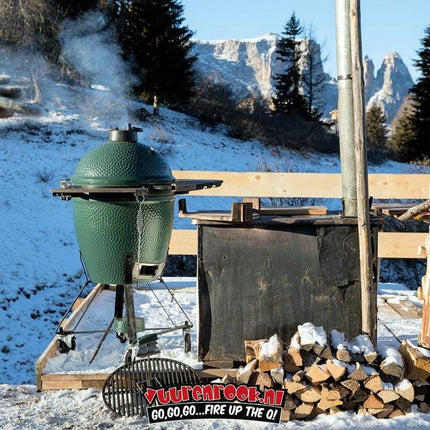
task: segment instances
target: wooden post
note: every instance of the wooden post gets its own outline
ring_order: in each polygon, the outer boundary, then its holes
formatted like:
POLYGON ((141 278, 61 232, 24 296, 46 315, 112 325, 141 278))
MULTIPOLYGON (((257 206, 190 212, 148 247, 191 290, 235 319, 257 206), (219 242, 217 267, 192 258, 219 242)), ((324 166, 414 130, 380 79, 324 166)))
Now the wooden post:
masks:
MULTIPOLYGON (((430 230, 429 234, 426 239, 425 243, 425 251, 426 255, 427 259, 427 263, 426 274, 422 278, 423 311, 422 322, 421 329, 418 340, 420 345, 426 348, 430 348, 430 230)), ((424 251, 424 250, 419 250, 420 252, 424 251)), ((430 195, 430 189, 429 192, 430 195)))
POLYGON ((362 312, 362 331, 370 336, 373 342, 376 344, 376 304, 371 299, 371 293, 373 286, 373 268, 371 241, 367 162, 367 151, 365 137, 365 112, 363 96, 364 83, 363 79, 362 60, 361 37, 360 8, 360 0, 350 0, 351 38, 352 73, 354 104, 354 132, 356 163, 357 181, 357 207, 358 227, 360 254, 361 290, 362 312))

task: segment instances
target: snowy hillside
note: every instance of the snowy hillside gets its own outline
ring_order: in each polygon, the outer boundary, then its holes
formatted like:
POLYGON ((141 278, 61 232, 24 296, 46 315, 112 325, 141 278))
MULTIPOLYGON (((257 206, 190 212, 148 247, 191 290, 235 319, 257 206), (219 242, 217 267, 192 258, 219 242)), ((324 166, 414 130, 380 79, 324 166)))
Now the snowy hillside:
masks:
MULTIPOLYGON (((74 234, 71 203, 52 198, 48 190, 58 187, 58 180, 71 176, 79 159, 93 147, 106 141, 108 132, 104 125, 124 127, 126 123, 123 118, 101 117, 89 117, 79 110, 74 110, 71 100, 77 96, 77 91, 60 86, 52 102, 47 102, 44 116, 36 119, 14 117, 0 122, 0 141, 1 151, 0 174, 2 183, 0 198, 2 216, 0 227, 4 257, 0 262, 0 305, 3 312, 0 321, 0 355, 4 368, 1 373, 0 382, 33 383, 33 364, 52 336, 59 314, 66 309, 82 281, 82 273, 74 234), (22 360, 22 351, 25 351, 26 359, 22 360), (53 103, 64 107, 59 109, 53 103)), ((258 142, 243 142, 227 137, 221 128, 218 132, 206 131, 192 118, 163 109, 161 118, 142 123, 135 120, 133 124, 144 128, 139 139, 164 154, 173 169, 203 170, 256 171, 268 166, 283 171, 339 172, 339 159, 334 155, 309 154, 266 147, 258 142)), ((203 198, 190 198, 190 208, 194 210, 210 207, 228 209, 229 199, 203 198)), ((371 170, 382 172, 409 172, 411 166, 390 162, 371 170)), ((100 98, 104 91, 86 91, 86 97, 100 98)), ((176 226, 191 227, 188 220, 176 219, 176 226)))
MULTIPOLYGON (((161 117, 143 122, 135 119, 135 109, 145 107, 131 102, 115 105, 111 94, 103 85, 85 90, 47 82, 43 115, 38 118, 16 117, 0 120, 0 174, 2 186, 0 190, 2 255, 0 263, 0 356, 1 368, 0 384, 34 384, 34 363, 52 338, 57 322, 76 294, 83 280, 74 232, 71 203, 51 197, 49 190, 58 186, 58 180, 71 176, 79 159, 88 151, 106 140, 109 127, 124 127, 130 119, 134 125, 144 128, 139 139, 164 154, 173 169, 249 171, 261 170, 267 166, 283 171, 339 172, 339 159, 334 155, 309 154, 266 147, 258 142, 243 142, 227 137, 223 128, 216 131, 204 130, 195 119, 162 108, 161 117)), ((112 420, 111 415, 103 408, 97 391, 36 394, 33 386, 0 386, 1 407, 0 416, 4 428, 101 428, 140 425, 138 420, 112 420)), ((372 418, 343 414, 336 419, 330 417, 300 426, 307 429, 319 422, 327 426, 336 425, 338 429, 351 424, 366 428, 385 428, 383 423, 376 424, 372 418)), ((192 210, 205 206, 228 208, 228 199, 214 200, 194 197, 190 206, 192 210)), ((371 170, 382 172, 410 172, 410 166, 390 162, 371 170)), ((428 423, 422 415, 413 414, 404 420, 408 428, 424 428, 428 423)), ((196 422, 191 425, 183 424, 182 428, 209 428, 206 424, 196 422)), ((210 428, 225 428, 224 422, 214 422, 210 428)), ((181 227, 189 226, 188 220, 181 220, 181 227)), ((236 423, 230 424, 230 428, 242 428, 236 423)))

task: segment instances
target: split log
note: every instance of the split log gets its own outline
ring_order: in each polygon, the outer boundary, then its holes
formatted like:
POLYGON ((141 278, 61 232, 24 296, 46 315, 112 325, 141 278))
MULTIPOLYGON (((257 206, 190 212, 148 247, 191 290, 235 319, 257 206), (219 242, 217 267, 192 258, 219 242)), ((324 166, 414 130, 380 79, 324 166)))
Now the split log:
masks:
POLYGON ((304 350, 302 350, 301 353, 304 368, 309 368, 315 365, 316 365, 322 361, 321 357, 320 357, 312 352, 304 350))
POLYGON ((367 391, 361 388, 360 388, 350 397, 349 401, 358 403, 366 401, 366 400, 368 397, 369 396, 367 391))
POLYGON ((281 421, 287 422, 292 420, 293 418, 294 420, 294 415, 291 410, 286 409, 282 409, 281 412, 281 421))
POLYGON ((303 361, 302 356, 300 350, 293 346, 290 346, 284 354, 284 368, 286 372, 291 373, 295 373, 301 370, 301 368, 303 365, 303 361))
POLYGON ((352 379, 358 381, 363 381, 367 379, 368 379, 369 376, 363 368, 363 366, 358 362, 356 362, 356 364, 355 368, 349 375, 349 379, 352 379))
POLYGON ((339 387, 335 388, 329 387, 331 386, 322 385, 321 388, 321 398, 323 398, 329 400, 340 400, 348 395, 349 395, 349 391, 342 387, 341 386, 342 390, 339 387), (345 393, 346 390, 346 394, 345 393))
POLYGON ((387 417, 392 418, 394 418, 399 416, 403 416, 406 414, 399 408, 394 408, 393 412, 387 417))
POLYGON ((256 372, 254 373, 258 373, 258 375, 255 381, 255 385, 259 386, 260 390, 264 390, 265 388, 269 388, 273 387, 273 381, 271 377, 266 373, 260 372, 256 372))
POLYGON ((331 376, 324 365, 313 365, 306 373, 306 378, 310 381, 312 385, 318 385, 328 380, 331 376))
POLYGON ((331 342, 333 348, 336 352, 336 357, 339 361, 348 362, 352 361, 352 355, 349 350, 349 345, 345 337, 344 333, 340 332, 336 330, 332 330, 330 334, 331 342))
POLYGON ((396 384, 404 379, 404 373, 405 373, 403 360, 401 355, 398 351, 391 347, 387 347, 379 349, 379 351, 383 359, 380 366, 380 372, 382 379, 386 382, 390 382, 396 384))
POLYGON ((405 375, 407 379, 413 380, 426 381, 430 374, 430 351, 422 348, 417 347, 411 344, 411 342, 407 340, 403 340, 399 348, 399 351, 403 358, 405 363, 406 371, 405 375))
POLYGON ((306 351, 310 351, 315 348, 318 351, 322 352, 327 345, 328 347, 327 339, 327 335, 323 327, 315 327, 311 322, 307 322, 302 325, 298 325, 298 332, 300 340, 300 345, 302 349, 306 351), (317 347, 323 347, 321 349, 317 347))
POLYGON ((395 403, 396 406, 400 409, 401 409, 404 414, 410 413, 411 411, 411 402, 402 397, 400 397, 395 403))
POLYGON ((320 400, 321 398, 321 389, 318 387, 314 386, 310 386, 306 388, 306 389, 298 391, 295 394, 301 401, 309 403, 314 403, 320 400))
POLYGON ((386 404, 376 415, 376 417, 380 419, 385 418, 387 418, 394 410, 394 406, 390 404, 386 404))
POLYGON ((283 353, 285 345, 283 341, 279 337, 276 333, 275 335, 271 336, 267 342, 262 342, 258 357, 260 362, 260 368, 262 368, 262 363, 275 363, 279 365, 283 363, 283 353))
POLYGON ((315 406, 308 418, 308 420, 311 420, 315 418, 319 415, 326 415, 329 413, 326 411, 321 409, 317 406, 315 406))
POLYGON ((394 387, 395 391, 398 395, 412 403, 414 400, 415 394, 414 387, 411 382, 407 379, 405 379, 402 381, 394 387))
POLYGON ((298 403, 298 402, 297 398, 292 395, 288 394, 286 394, 283 406, 283 409, 290 410, 291 410, 295 409, 298 403))
POLYGON ((284 380, 284 370, 281 368, 277 369, 274 369, 270 370, 270 375, 274 383, 282 385, 284 380))
POLYGON ((350 346, 350 350, 352 353, 354 360, 359 361, 366 361, 370 364, 374 362, 377 357, 377 353, 370 338, 367 334, 357 336, 351 343, 350 346))
POLYGON ((335 407, 342 405, 344 403, 340 400, 331 400, 324 398, 320 398, 322 399, 318 402, 317 407, 323 410, 328 410, 335 407))
POLYGON ((378 392, 378 397, 382 399, 385 404, 390 403, 399 399, 400 395, 396 393, 392 384, 390 383, 383 383, 383 388, 382 390, 378 392))
POLYGON ((232 376, 228 374, 225 374, 221 380, 220 383, 224 385, 235 384, 236 384, 236 379, 232 376))
POLYGON ((384 403, 378 396, 374 394, 370 394, 370 396, 364 401, 363 406, 367 409, 371 408, 372 409, 381 409, 384 407, 384 403))
POLYGON ((302 403, 295 409, 294 414, 296 418, 300 419, 304 419, 308 418, 315 406, 311 403, 302 403))
POLYGON ((244 341, 246 362, 247 363, 255 359, 259 359, 259 355, 261 347, 263 343, 269 341, 266 339, 262 339, 258 340, 246 340, 244 341))
POLYGON ((348 389, 352 393, 352 397, 360 388, 360 384, 358 381, 351 379, 346 379, 348 380, 341 381, 341 385, 348 389))
POLYGON ((236 375, 236 379, 238 383, 247 384, 248 384, 251 375, 255 370, 257 366, 258 362, 258 359, 254 359, 248 363, 245 367, 241 368, 239 368, 236 375))
POLYGON ((420 412, 424 413, 428 413, 430 411, 430 407, 427 403, 423 402, 419 402, 418 405, 418 409, 419 407, 420 412))
POLYGON ((305 371, 303 370, 301 370, 297 372, 292 376, 292 380, 296 382, 300 382, 304 379, 305 375, 305 371))
POLYGON ((297 382, 285 380, 283 384, 283 387, 287 390, 288 394, 293 394, 297 392, 298 391, 303 390, 307 388, 307 386, 305 383, 301 382, 297 382))
POLYGON ((372 393, 376 393, 381 392, 383 388, 382 381, 380 376, 376 374, 371 376, 366 380, 363 382, 364 387, 371 391, 372 393))
POLYGON ((333 378, 336 381, 340 380, 345 374, 347 369, 346 370, 346 366, 343 366, 341 361, 337 360, 328 360, 326 363, 327 370, 333 378))

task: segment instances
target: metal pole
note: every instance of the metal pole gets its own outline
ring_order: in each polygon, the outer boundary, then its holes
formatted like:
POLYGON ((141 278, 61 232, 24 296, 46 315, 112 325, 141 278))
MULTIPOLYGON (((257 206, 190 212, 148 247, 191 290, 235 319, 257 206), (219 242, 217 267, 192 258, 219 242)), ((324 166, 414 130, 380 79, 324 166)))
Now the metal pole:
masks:
POLYGON ((352 78, 351 43, 350 20, 349 15, 350 7, 349 0, 335 0, 336 20, 337 56, 338 82, 338 123, 341 165, 342 179, 342 195, 343 215, 347 217, 357 217, 357 212, 356 165, 354 147, 354 124, 353 101, 352 78))
POLYGON ((376 342, 376 302, 372 300, 373 280, 371 239, 367 161, 367 150, 365 138, 365 116, 364 97, 363 93, 364 87, 362 59, 361 34, 360 9, 360 0, 350 0, 351 38, 351 43, 354 109, 354 131, 355 147, 357 179, 357 199, 358 203, 357 207, 360 260, 361 284, 362 319, 362 331, 370 335, 372 339, 376 342))

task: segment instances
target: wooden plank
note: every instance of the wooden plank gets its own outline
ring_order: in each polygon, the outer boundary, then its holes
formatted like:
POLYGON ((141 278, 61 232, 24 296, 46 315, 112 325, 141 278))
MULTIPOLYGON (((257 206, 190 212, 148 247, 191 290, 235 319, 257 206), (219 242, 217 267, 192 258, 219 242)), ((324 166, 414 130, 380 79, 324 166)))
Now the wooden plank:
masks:
MULTIPOLYGON (((51 357, 55 356, 57 349, 57 339, 55 336, 36 362, 36 384, 38 390, 42 390, 42 379, 43 369, 45 368, 47 360, 51 357)), ((98 294, 102 289, 102 284, 97 284, 84 300, 81 302, 79 307, 75 309, 71 316, 66 320, 64 322, 62 326, 64 330, 71 328, 75 321, 90 304, 94 296, 98 294)))
POLYGON ((108 377, 110 373, 51 373, 42 375, 42 382, 51 381, 56 381, 54 380, 63 381, 82 381, 93 380, 104 381, 108 377))
POLYGON ((419 258, 418 253, 419 246, 424 246, 426 237, 428 233, 418 233, 380 232, 378 235, 378 258, 419 258))
POLYGON ((225 172, 203 171, 174 171, 173 174, 177 179, 220 179, 224 181, 220 188, 193 192, 192 195, 217 196, 256 197, 318 197, 325 198, 336 197, 341 198, 341 179, 339 174, 299 173, 248 172, 225 172))
POLYGON ((389 298, 386 299, 387 304, 402 316, 403 318, 408 320, 413 319, 421 319, 423 313, 421 309, 411 303, 407 298, 404 298, 397 300, 399 298, 395 296, 394 300, 389 298))
POLYGON ((41 389, 44 390, 55 390, 76 389, 81 389, 83 388, 82 381, 79 380, 75 381, 65 381, 61 380, 57 381, 51 380, 53 381, 42 381, 41 389))
MULTIPOLYGON (((417 249, 424 244, 427 233, 416 233, 380 232, 378 235, 378 258, 424 258, 418 256, 417 249)), ((175 229, 173 231, 169 249, 169 254, 174 255, 197 255, 197 230, 185 230, 175 229)))
POLYGON ((197 230, 183 230, 173 229, 172 236, 170 241, 169 250, 169 254, 174 255, 197 255, 197 230))
POLYGON ((299 206, 295 207, 293 206, 291 207, 261 207, 259 211, 260 215, 286 215, 284 216, 291 215, 325 215, 329 212, 325 206, 299 206))
MULTIPOLYGON (((186 171, 179 170, 172 172, 177 179, 218 179, 224 181, 220 188, 193 192, 193 195, 218 196, 256 197, 307 197, 330 198, 341 198, 341 175, 334 173, 287 173, 265 172, 231 172, 209 171, 186 171)), ((430 174, 369 174, 369 181, 370 195, 376 199, 427 199, 430 180, 430 174)))

